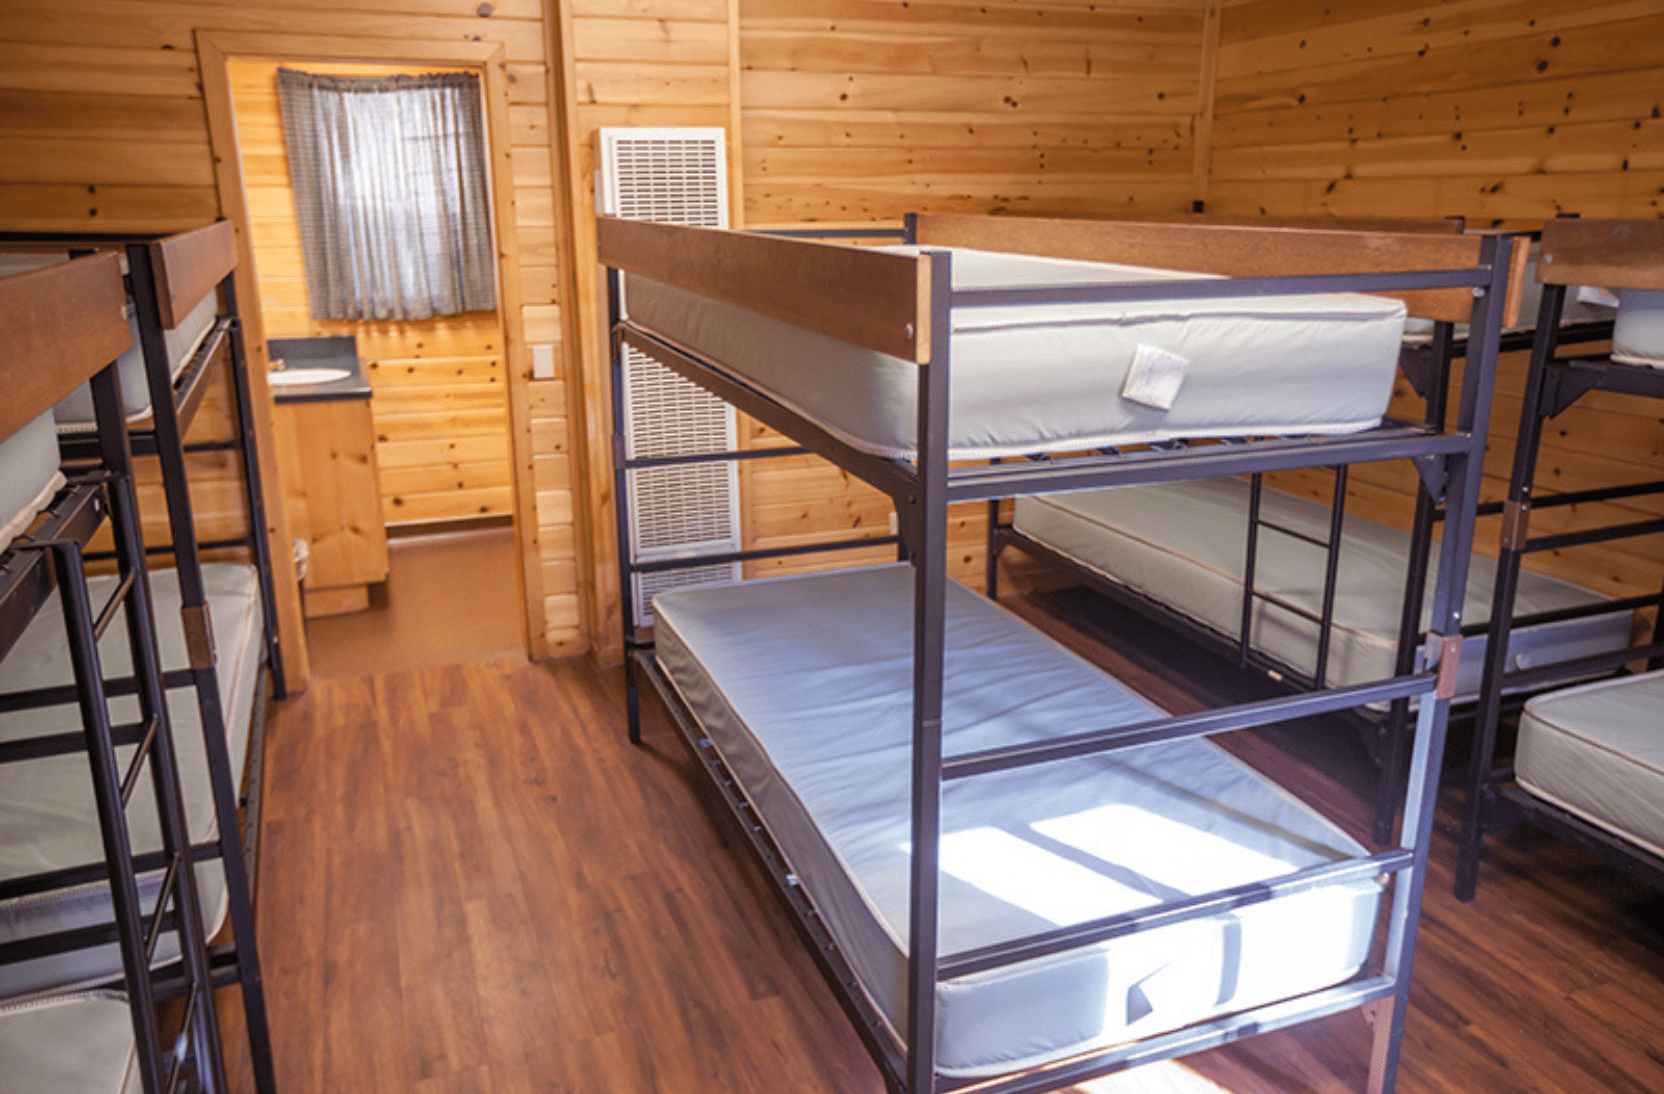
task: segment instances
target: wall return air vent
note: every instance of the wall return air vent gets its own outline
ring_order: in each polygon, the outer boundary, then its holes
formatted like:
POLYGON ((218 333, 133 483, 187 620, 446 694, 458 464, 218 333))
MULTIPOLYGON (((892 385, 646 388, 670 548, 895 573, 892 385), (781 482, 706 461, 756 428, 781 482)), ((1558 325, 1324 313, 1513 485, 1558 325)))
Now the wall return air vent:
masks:
MULTIPOLYGON (((711 228, 729 227, 725 134, 721 128, 603 128, 598 131, 597 201, 601 212, 623 218, 711 228)), ((627 475, 631 543, 622 546, 636 562, 689 559, 741 549, 737 466, 730 461, 634 469, 627 475)), ((737 445, 735 413, 731 407, 638 351, 625 348, 625 431, 627 456, 632 459, 732 451, 737 445)), ((732 583, 741 577, 738 562, 633 575, 636 625, 651 626, 651 596, 671 588, 732 583)))

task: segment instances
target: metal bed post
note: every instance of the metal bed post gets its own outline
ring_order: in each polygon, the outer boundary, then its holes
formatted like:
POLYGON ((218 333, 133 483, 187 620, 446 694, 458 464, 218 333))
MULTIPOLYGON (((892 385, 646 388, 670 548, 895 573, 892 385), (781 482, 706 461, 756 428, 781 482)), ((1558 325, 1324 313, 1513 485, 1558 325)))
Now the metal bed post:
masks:
POLYGON ((1491 623, 1472 742, 1455 883, 1455 896, 1464 903, 1472 900, 1475 893, 1491 760, 1494 754, 1512 626, 1511 609, 1515 600, 1528 532, 1532 484, 1544 421, 1542 406, 1548 367, 1558 348, 1557 328, 1567 287, 1545 283, 1524 394, 1497 561, 1491 623))
MULTIPOLYGON (((1424 481, 1417 488, 1410 549, 1394 665, 1395 676, 1413 672, 1419 651, 1416 639, 1420 633, 1434 525, 1439 521, 1438 506, 1424 481)), ((1379 777, 1373 833, 1377 845, 1391 842, 1408 751, 1406 738, 1409 728, 1409 700, 1401 699, 1391 703, 1386 721, 1380 728, 1379 777)), ((1449 375, 1454 349, 1454 325, 1443 320, 1434 323, 1430 356, 1437 367, 1424 379, 1422 395, 1426 403, 1424 422, 1442 432, 1448 416, 1449 375)))
POLYGON ((1437 653, 1437 686, 1433 694, 1421 697, 1399 845, 1414 856, 1413 868, 1395 881, 1384 965, 1394 980, 1394 993, 1377 1011, 1369 1088, 1372 1094, 1394 1090, 1410 993, 1412 969, 1447 727, 1460 655, 1462 619, 1477 498, 1479 493, 1498 350, 1499 320, 1513 244, 1511 236, 1487 237, 1481 253, 1490 268, 1490 284, 1476 289, 1456 431, 1467 439, 1466 449, 1443 458, 1446 524, 1427 640, 1428 661, 1437 653))
POLYGON ((157 305, 157 287, 149 247, 135 244, 127 247, 130 278, 150 394, 152 412, 181 599, 181 623, 188 653, 188 675, 197 699, 217 823, 217 850, 225 880, 237 975, 241 989, 256 1089, 261 1094, 274 1094, 276 1087, 262 977, 258 959, 249 883, 242 847, 236 788, 241 776, 231 770, 224 709, 216 669, 217 655, 198 552, 183 445, 167 362, 167 349, 157 305))
POLYGON ((1254 600, 1253 591, 1258 552, 1258 545, 1262 496, 1262 473, 1255 472, 1250 477, 1249 510, 1245 550, 1242 599, 1237 647, 1237 663, 1239 669, 1247 669, 1251 645, 1250 638, 1252 627, 1254 600))
POLYGON ((935 1089, 935 1019, 938 970, 940 808, 942 777, 942 714, 944 683, 949 400, 952 274, 950 253, 930 251, 930 359, 919 366, 916 483, 907 514, 908 544, 915 580, 912 830, 908 981, 906 1082, 909 1094, 925 1094, 935 1089))
POLYGON ((284 673, 280 638, 275 619, 276 596, 270 547, 266 533, 264 497, 254 425, 255 421, 247 374, 247 357, 234 283, 234 275, 228 273, 219 285, 226 313, 231 322, 228 341, 231 355, 230 378, 234 395, 238 434, 238 450, 244 472, 250 534, 249 547, 254 558, 264 610, 263 618, 268 664, 274 699, 285 699, 288 695, 284 673))
POLYGON ((641 742, 640 705, 634 653, 638 646, 635 630, 634 581, 635 568, 630 528, 625 398, 625 346, 618 330, 622 317, 623 273, 611 267, 606 270, 611 393, 613 476, 613 496, 620 585, 619 593, 627 712, 628 739, 633 745, 641 742))

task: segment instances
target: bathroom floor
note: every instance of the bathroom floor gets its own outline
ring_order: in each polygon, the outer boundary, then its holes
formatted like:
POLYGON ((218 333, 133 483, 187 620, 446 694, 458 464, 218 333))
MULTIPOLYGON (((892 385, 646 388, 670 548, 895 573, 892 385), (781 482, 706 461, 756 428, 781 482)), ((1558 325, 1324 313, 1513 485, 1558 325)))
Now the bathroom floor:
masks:
POLYGON ((389 540, 390 576, 384 586, 372 589, 369 610, 306 621, 312 676, 321 679, 338 679, 500 657, 525 657, 523 626, 513 527, 504 526, 418 535, 395 536, 389 540))

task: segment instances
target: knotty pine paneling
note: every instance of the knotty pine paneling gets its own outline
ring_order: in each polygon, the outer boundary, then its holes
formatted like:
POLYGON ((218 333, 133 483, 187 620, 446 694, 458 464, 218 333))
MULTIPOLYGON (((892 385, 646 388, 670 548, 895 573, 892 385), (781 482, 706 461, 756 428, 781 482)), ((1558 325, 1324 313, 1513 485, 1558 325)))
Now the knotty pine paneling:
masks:
MULTIPOLYGON (((509 86, 511 142, 517 177, 514 226, 523 287, 528 332, 556 345, 558 362, 564 359, 558 325, 546 321, 559 304, 556 271, 562 256, 546 166, 539 181, 534 164, 551 160, 549 75, 543 0, 388 0, 238 0, 6 0, 0 30, 0 220, 13 227, 47 230, 168 231, 198 226, 224 212, 216 189, 195 35, 196 30, 338 36, 389 43, 502 42, 509 86)), ((575 614, 564 599, 553 612, 531 604, 534 638, 547 630, 548 647, 557 651, 575 648, 580 633, 575 614)), ((521 537, 549 571, 571 570, 576 542, 568 525, 521 537)), ((457 356, 452 331, 435 331, 418 355, 388 355, 389 360, 457 356)), ((471 464, 499 459, 496 449, 482 455, 475 431, 450 438, 471 464)), ((536 489, 570 490, 568 479, 543 480, 543 474, 566 475, 565 463, 538 462, 536 489)), ((532 421, 533 438, 560 436, 564 448, 567 422, 559 417, 532 421)), ((388 464, 411 458, 406 431, 389 442, 388 464)), ((297 652, 303 647, 297 606, 284 639, 297 652)), ((564 372, 539 386, 565 386, 564 372)), ((257 209, 263 195, 249 194, 257 209)))
MULTIPOLYGON (((1500 5, 1469 0, 1437 5, 1420 0, 1265 0, 1231 5, 1223 11, 1209 177, 1209 207, 1222 212, 1309 215, 1465 216, 1471 225, 1530 228, 1559 213, 1650 218, 1664 213, 1664 2, 1556 4, 1536 0, 1500 5)), ((1597 392, 1548 424, 1538 471, 1538 493, 1655 478, 1664 450, 1664 404, 1597 392)), ((1654 537, 1529 556, 1527 565, 1618 596, 1656 591, 1664 565, 1664 546, 1654 537)), ((1506 496, 1527 357, 1515 353, 1501 361, 1484 480, 1485 500, 1506 496)), ((1349 493, 1355 512, 1406 527, 1413 512, 1414 475, 1403 468, 1356 468, 1349 493)), ((1536 513, 1533 530, 1561 530, 1657 515, 1656 498, 1536 513)), ((1313 496, 1328 494, 1326 475, 1285 475, 1281 483, 1313 496)), ((1497 521, 1481 520, 1475 538, 1481 552, 1496 553, 1497 521)), ((1420 401, 1400 383, 1393 410, 1420 416, 1420 401)))
POLYGON ((1201 97, 1204 3, 1157 4, 907 3, 884 0, 740 0, 740 47, 747 217, 753 223, 892 220, 909 211, 1072 213, 1121 209, 1180 211, 1193 199, 1196 117, 1201 97))

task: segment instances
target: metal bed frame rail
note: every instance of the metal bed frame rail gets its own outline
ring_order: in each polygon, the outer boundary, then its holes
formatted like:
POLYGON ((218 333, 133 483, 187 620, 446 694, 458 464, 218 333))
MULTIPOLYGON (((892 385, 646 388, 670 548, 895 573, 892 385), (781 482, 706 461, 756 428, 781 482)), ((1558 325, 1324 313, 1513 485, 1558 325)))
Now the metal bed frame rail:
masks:
MULTIPOLYGON (((27 740, 0 760, 14 763, 69 751, 86 752, 105 858, 95 872, 109 885, 115 921, 106 927, 63 930, 10 943, 0 949, 0 961, 10 963, 114 941, 119 949, 141 1083, 145 1094, 172 1092, 188 1083, 210 1094, 227 1091, 204 925, 202 919, 164 688, 116 366, 110 363, 90 378, 98 435, 96 464, 73 475, 33 532, 12 544, 0 569, 0 610, 12 640, 49 597, 52 585, 59 590, 83 731, 35 741, 46 746, 32 751, 27 740), (141 720, 133 725, 114 725, 97 643, 119 613, 124 617, 141 720), (159 1002, 165 998, 150 968, 161 936, 171 932, 179 938, 180 964, 177 992, 186 999, 171 1046, 164 1052, 159 1002), (108 602, 95 608, 86 583, 84 547, 107 517, 114 535, 118 582, 108 602), (151 779, 163 847, 160 854, 134 855, 126 809, 147 768, 151 779), (158 867, 164 872, 155 908, 144 909, 138 890, 137 874, 158 867), (119 746, 137 746, 125 761, 116 753, 119 746), (80 737, 68 749, 60 737, 80 737)), ((88 261, 107 264, 110 280, 116 280, 115 260, 107 257, 88 261)))
POLYGON ((1491 627, 1469 767, 1455 889, 1458 899, 1471 902, 1476 892, 1484 835, 1526 820, 1573 843, 1605 861, 1664 890, 1664 860, 1579 817, 1533 796, 1515 783, 1512 764, 1497 764, 1505 688, 1533 688, 1574 675, 1607 674, 1644 660, 1654 669, 1664 664, 1664 591, 1546 615, 1555 618, 1578 618, 1650 608, 1656 612, 1650 645, 1558 664, 1509 671, 1504 655, 1512 627, 1528 620, 1510 617, 1525 555, 1664 532, 1664 518, 1630 521, 1556 534, 1530 534, 1531 511, 1664 494, 1664 479, 1532 497, 1545 424, 1590 391, 1601 390, 1664 399, 1664 369, 1624 364, 1602 354, 1560 354, 1565 335, 1557 325, 1571 284, 1593 283, 1607 287, 1664 289, 1664 227, 1657 222, 1564 219, 1549 221, 1543 228, 1543 295, 1522 406, 1507 501, 1498 507, 1503 517, 1491 627))
MULTIPOLYGON (((1370 1090, 1391 1091, 1396 1078, 1442 753, 1460 646, 1460 621, 1512 241, 1508 236, 1470 241, 1446 267, 1409 266, 1386 273, 1318 274, 1074 287, 1057 291, 954 291, 950 251, 933 249, 934 242, 960 243, 960 223, 935 224, 917 261, 917 318, 898 339, 894 328, 839 335, 835 319, 814 315, 805 325, 918 363, 917 455, 911 463, 864 454, 721 365, 631 322, 616 306, 622 268, 745 306, 748 292, 762 297, 754 310, 778 314, 787 289, 768 283, 745 260, 776 261, 801 276, 832 250, 789 252, 739 242, 734 234, 605 220, 598 225, 602 262, 609 268, 615 359, 627 343, 888 494, 896 505, 903 558, 915 569, 909 954, 904 1045, 894 1046, 874 1005, 847 970, 791 868, 768 837, 766 827, 644 644, 630 645, 627 664, 655 684, 681 735, 716 783, 762 859, 891 1090, 915 1093, 968 1089, 1012 1093, 1047 1090, 1358 1006, 1378 1006, 1370 1090), (943 756, 942 731, 947 505, 1015 494, 1400 458, 1414 459, 1448 516, 1424 669, 1373 684, 1281 697, 1143 725, 1102 728, 1029 747, 965 756, 943 756), (1392 422, 1363 433, 1337 437, 1278 438, 1207 447, 1163 446, 1125 454, 951 468, 947 459, 951 316, 954 308, 1041 302, 1224 298, 1294 292, 1452 290, 1471 292, 1472 349, 1454 430, 1392 422), (1395 847, 1329 867, 1115 916, 969 953, 941 954, 938 944, 938 857, 943 781, 1150 743, 1210 734, 1420 695, 1402 826, 1395 847), (1345 984, 1016 1074, 970 1081, 947 1078, 937 1071, 933 1036, 937 985, 944 977, 997 967, 1256 902, 1345 876, 1394 877, 1380 970, 1345 984)), ((631 739, 639 739, 639 710, 631 698, 631 739)), ((851 294, 876 289, 858 277, 851 294)))
MULTIPOLYGON (((148 555, 172 555, 177 572, 189 665, 163 674, 164 689, 192 689, 198 707, 217 822, 217 837, 192 848, 193 862, 220 861, 225 876, 232 937, 212 954, 216 983, 240 986, 256 1090, 261 1094, 275 1094, 276 1082, 253 913, 254 839, 260 816, 259 756, 263 746, 264 697, 268 679, 275 698, 285 698, 272 563, 265 534, 264 502, 245 349, 234 284, 236 249, 232 224, 222 220, 201 229, 169 236, 19 233, 0 233, 0 242, 59 247, 78 252, 118 246, 124 254, 151 404, 150 423, 126 430, 133 452, 158 459, 167 512, 169 542, 146 549, 148 555), (249 791, 241 795, 242 773, 232 770, 200 552, 209 549, 248 548, 257 576, 262 604, 264 659, 258 678, 249 739, 249 791), (233 450, 244 478, 248 535, 199 544, 190 494, 187 452, 233 450), (206 390, 205 378, 222 347, 233 398, 235 439, 187 445, 184 437, 206 390), (164 332, 202 297, 175 299, 193 288, 220 295, 221 313, 176 381, 171 372, 164 332)), ((44 689, 3 698, 6 709, 71 701, 62 689, 44 689)), ((70 436, 61 444, 66 460, 83 459, 104 439, 70 436)), ((111 694, 126 694, 138 684, 116 679, 111 694)), ((88 871, 65 871, 59 883, 72 884, 88 871)))

